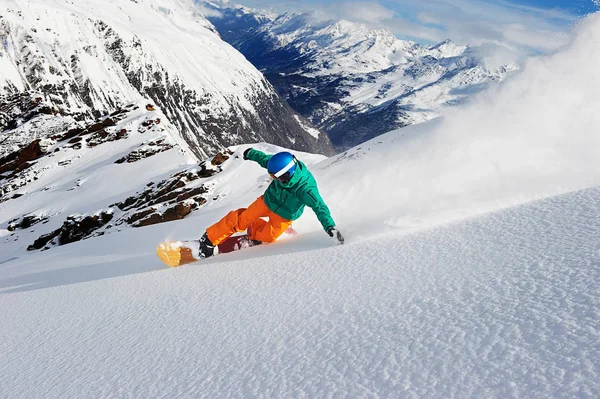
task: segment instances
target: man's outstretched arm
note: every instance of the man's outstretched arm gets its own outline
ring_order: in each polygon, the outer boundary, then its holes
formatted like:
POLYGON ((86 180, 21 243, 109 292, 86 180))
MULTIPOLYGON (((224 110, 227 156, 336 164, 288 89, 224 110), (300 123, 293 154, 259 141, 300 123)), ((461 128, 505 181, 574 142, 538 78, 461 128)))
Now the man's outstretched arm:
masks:
POLYGON ((274 155, 268 155, 258 150, 256 150, 252 148, 249 148, 244 151, 243 156, 244 160, 251 160, 256 162, 262 167, 266 169, 269 159, 274 155))
POLYGON ((316 188, 307 191, 304 196, 304 203, 314 211, 318 219, 322 225, 326 233, 335 240, 339 244, 344 244, 345 239, 339 230, 337 229, 334 221, 330 214, 329 209, 316 188))
POLYGON ((303 198, 303 202, 314 211, 324 230, 329 233, 329 229, 334 228, 335 226, 335 222, 331 216, 330 211, 316 188, 314 188, 304 192, 303 198))

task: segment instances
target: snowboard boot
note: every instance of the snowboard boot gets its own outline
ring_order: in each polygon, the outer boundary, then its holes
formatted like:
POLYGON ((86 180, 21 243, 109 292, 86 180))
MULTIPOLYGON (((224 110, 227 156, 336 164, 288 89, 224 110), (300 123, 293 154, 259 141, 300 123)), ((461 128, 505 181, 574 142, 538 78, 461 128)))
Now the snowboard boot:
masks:
POLYGON ((199 258, 207 258, 213 256, 215 247, 208 238, 207 233, 205 233, 201 238, 199 241, 199 258))
POLYGON ((245 246, 254 246, 262 244, 262 241, 249 238, 251 236, 252 232, 252 225, 253 224, 249 225, 246 231, 246 236, 248 237, 248 241, 247 245, 245 246))

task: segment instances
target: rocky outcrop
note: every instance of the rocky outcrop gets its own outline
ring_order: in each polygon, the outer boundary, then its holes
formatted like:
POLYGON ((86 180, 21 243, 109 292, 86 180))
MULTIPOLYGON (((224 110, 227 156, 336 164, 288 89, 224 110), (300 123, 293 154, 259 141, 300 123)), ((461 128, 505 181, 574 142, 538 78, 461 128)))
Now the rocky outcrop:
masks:
MULTIPOLYGON (((121 118, 127 115, 127 111, 120 109, 108 117, 97 120, 85 127, 72 128, 64 132, 42 139, 36 139, 25 146, 0 158, 0 203, 18 197, 12 196, 7 196, 7 194, 25 186, 38 178, 39 171, 36 170, 29 172, 30 167, 43 156, 50 155, 52 150, 59 151, 64 147, 76 150, 81 149, 84 144, 91 148, 104 143, 128 138, 128 131, 124 129, 113 129, 121 118)), ((61 162, 59 166, 69 165, 69 159, 61 162)), ((162 145, 162 151, 167 149, 168 145, 162 145)))
MULTIPOLYGON (((127 225, 138 228, 160 223, 178 220, 182 219, 207 202, 206 196, 211 190, 203 184, 197 184, 201 179, 212 176, 221 171, 220 166, 229 159, 231 153, 218 153, 213 159, 202 162, 199 166, 179 172, 166 179, 156 183, 150 182, 146 184, 146 189, 122 201, 109 205, 108 210, 92 215, 74 215, 67 217, 61 228, 41 236, 29 246, 28 250, 48 249, 53 246, 58 246, 95 236, 102 235, 106 229, 127 225)), ((47 222, 48 218, 31 215, 26 215, 20 219, 12 220, 9 225, 10 231, 29 227, 36 223, 47 222)))
POLYGON ((14 231, 18 229, 26 229, 31 227, 39 223, 46 223, 49 219, 49 217, 32 214, 33 215, 25 215, 20 219, 18 218, 14 220, 9 221, 7 229, 9 231, 14 231))
MULTIPOLYGON (((0 157, 0 202, 17 199, 28 194, 27 185, 42 178, 51 170, 50 175, 56 177, 65 174, 58 179, 53 180, 59 184, 44 187, 36 186, 33 190, 43 192, 52 189, 74 191, 73 196, 85 184, 87 172, 70 180, 72 165, 85 156, 93 157, 97 150, 99 158, 110 160, 112 148, 120 153, 116 163, 126 164, 140 161, 156 154, 174 149, 178 141, 172 124, 166 121, 160 109, 151 104, 143 106, 128 105, 85 124, 80 122, 68 128, 54 132, 45 138, 32 140, 21 148, 0 157), (117 139, 129 141, 118 146, 104 146, 102 150, 94 148, 117 139), (120 152, 124 148, 131 148, 125 156, 120 152), (25 188, 21 193, 10 193, 25 188)), ((41 215, 34 212, 14 218, 8 222, 7 230, 11 232, 11 240, 18 240, 20 235, 35 231, 42 233, 27 249, 32 250, 46 249, 104 234, 114 227, 116 231, 128 227, 142 227, 182 219, 206 203, 211 187, 202 183, 201 179, 213 176, 221 171, 221 165, 229 159, 232 152, 219 152, 215 157, 176 173, 164 180, 147 183, 142 190, 118 203, 106 204, 103 211, 95 213, 70 215, 65 218, 58 213, 41 215), (43 231, 41 226, 60 217, 59 228, 52 231, 43 231)), ((179 159, 189 163, 190 158, 185 156, 187 147, 178 147, 179 159)), ((33 126, 47 122, 47 118, 38 115, 30 120, 33 126)), ((15 112, 11 115, 20 120, 20 115, 15 112)))
POLYGON ((180 203, 168 208, 162 213, 151 212, 147 217, 133 223, 132 224, 133 227, 142 227, 155 224, 183 219, 186 216, 195 208, 194 204, 186 203, 180 203))
MULTIPOLYGON (((111 116, 103 119, 94 121, 93 123, 85 128, 75 128, 68 130, 66 133, 50 137, 58 141, 63 141, 71 139, 71 142, 76 142, 81 140, 72 140, 73 138, 91 135, 94 137, 87 140, 93 142, 97 145, 101 143, 103 138, 107 138, 109 135, 106 130, 106 128, 113 127, 119 119, 118 116, 124 116, 127 111, 119 110, 111 116)), ((124 133, 120 133, 121 138, 124 138, 124 133)))
POLYGON ((150 142, 140 148, 135 150, 131 152, 126 156, 122 157, 115 161, 115 163, 119 164, 127 162, 128 163, 132 163, 149 157, 168 150, 173 148, 173 145, 167 142, 166 143, 166 139, 161 139, 154 141, 150 142))
MULTIPOLYGON (((50 233, 39 237, 32 245, 28 246, 27 250, 48 249, 53 246, 63 245, 81 240, 93 236, 95 232, 107 224, 112 220, 113 216, 112 212, 108 211, 93 215, 85 216, 69 216, 60 228, 50 233)), ((96 235, 104 234, 101 232, 96 235)))
POLYGON ((206 198, 202 195, 208 192, 208 188, 203 185, 194 185, 190 183, 209 175, 206 171, 210 170, 212 174, 217 173, 218 169, 206 168, 205 165, 199 170, 181 172, 166 180, 156 183, 149 183, 148 188, 142 192, 128 198, 124 201, 112 205, 123 211, 129 212, 129 216, 123 218, 117 224, 125 222, 134 227, 142 227, 154 224, 181 219, 206 202, 206 198))
POLYGON ((17 173, 31 166, 33 161, 34 161, 45 154, 45 152, 40 144, 41 140, 39 139, 32 142, 27 146, 0 159, 0 177, 6 174, 7 178, 13 177, 17 173))
POLYGON ((204 185, 197 185, 194 181, 212 176, 220 171, 220 165, 228 159, 231 153, 218 153, 212 160, 203 162, 199 165, 199 169, 194 169, 180 172, 158 183, 150 182, 145 190, 118 203, 112 205, 123 211, 128 212, 128 216, 122 218, 117 224, 125 222, 134 227, 142 227, 154 224, 182 219, 194 210, 197 209, 207 201, 205 196, 210 190, 204 185))
POLYGON ((59 114, 59 110, 49 105, 43 101, 43 97, 39 93, 31 92, 29 93, 18 93, 13 95, 5 96, 0 95, 0 132, 13 129, 29 121, 40 114, 51 115, 59 114))
POLYGON ((188 183, 200 178, 200 175, 195 171, 180 173, 158 183, 150 183, 148 188, 142 192, 130 197, 123 201, 112 205, 117 207, 123 211, 128 211, 134 209, 140 209, 166 202, 175 201, 180 201, 190 199, 189 195, 184 198, 183 196, 191 192, 195 196, 203 193, 207 191, 203 186, 192 189, 187 187, 188 183))

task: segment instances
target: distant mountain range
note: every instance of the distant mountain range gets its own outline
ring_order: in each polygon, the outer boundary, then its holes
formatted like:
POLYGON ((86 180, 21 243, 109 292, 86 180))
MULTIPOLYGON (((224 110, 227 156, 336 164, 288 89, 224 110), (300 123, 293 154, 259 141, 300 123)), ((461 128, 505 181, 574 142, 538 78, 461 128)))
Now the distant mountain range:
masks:
POLYGON ((230 4, 224 1, 206 1, 201 5, 223 39, 231 44, 262 72, 293 108, 307 118, 316 126, 327 133, 338 150, 348 148, 391 130, 431 119, 442 114, 445 107, 461 103, 490 83, 499 81, 519 68, 512 63, 489 69, 473 47, 456 45, 450 39, 433 46, 425 46, 409 41, 399 40, 388 30, 372 30, 362 25, 345 21, 319 20, 311 13, 299 14, 287 13, 279 15, 230 4))

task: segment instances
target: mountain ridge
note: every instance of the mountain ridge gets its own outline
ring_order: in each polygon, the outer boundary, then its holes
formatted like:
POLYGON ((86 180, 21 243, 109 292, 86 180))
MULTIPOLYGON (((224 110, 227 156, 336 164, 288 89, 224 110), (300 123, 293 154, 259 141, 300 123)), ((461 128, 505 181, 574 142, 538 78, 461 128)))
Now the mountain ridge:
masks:
MULTIPOLYGON (((238 53, 220 39, 209 22, 194 9, 192 2, 178 0, 165 7, 160 1, 144 0, 129 3, 88 0, 74 5, 53 1, 29 1, 26 5, 10 2, 0 22, 0 36, 5 44, 0 49, 0 65, 5 72, 0 79, 0 95, 4 98, 28 91, 40 93, 61 114, 69 119, 65 126, 78 120, 87 122, 116 110, 126 104, 147 98, 162 108, 166 116, 175 124, 197 158, 202 159, 229 145, 255 141, 269 141, 295 148, 332 154, 331 145, 325 135, 315 137, 298 123, 298 115, 282 100, 262 75, 238 53)), ((303 120, 303 125, 310 126, 309 121, 303 120)))
POLYGON ((500 81, 519 68, 514 64, 508 63, 499 67, 489 68, 473 48, 446 40, 433 46, 423 46, 414 42, 398 39, 387 29, 372 30, 361 24, 344 21, 317 19, 313 13, 286 13, 274 16, 265 12, 227 3, 203 2, 212 12, 207 17, 215 26, 223 38, 246 56, 269 80, 294 109, 309 119, 313 124, 327 133, 338 150, 346 149, 391 130, 428 120, 443 114, 448 107, 465 102, 484 87, 500 81))

